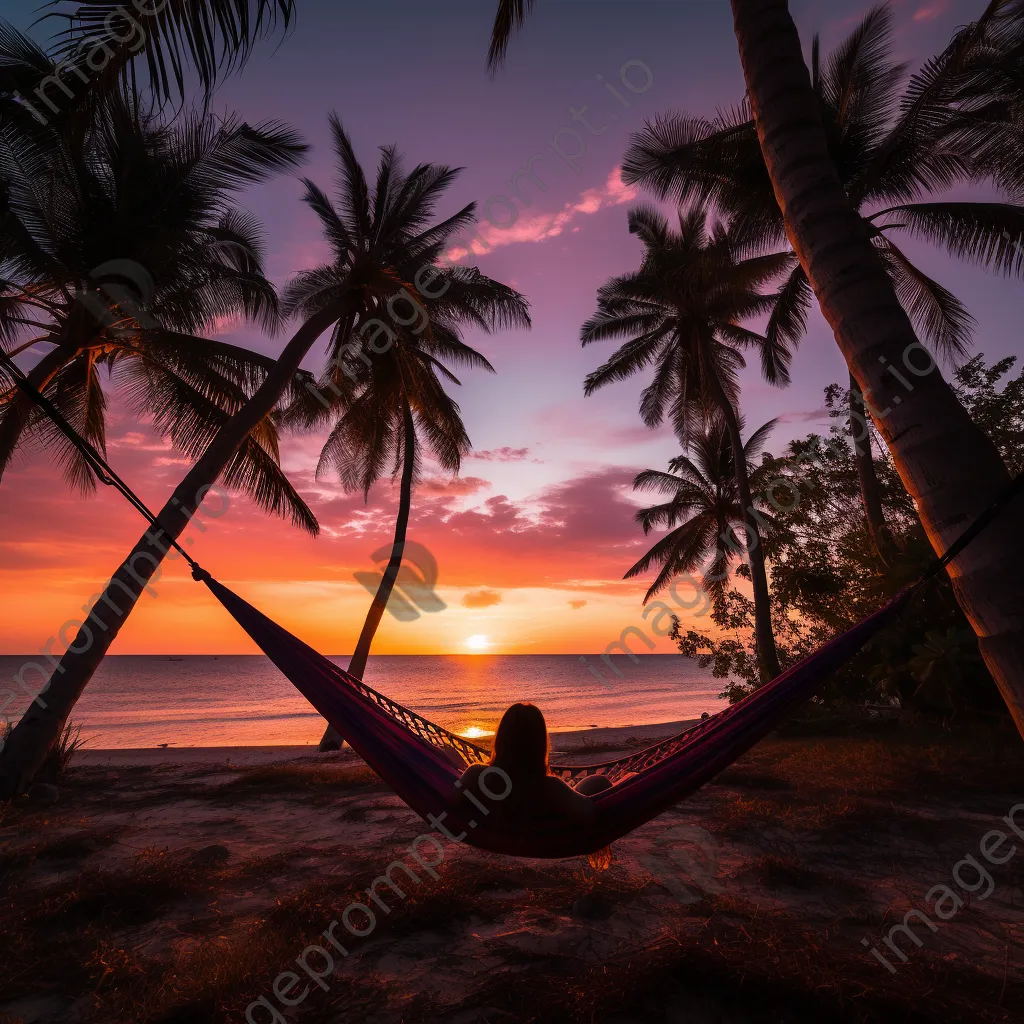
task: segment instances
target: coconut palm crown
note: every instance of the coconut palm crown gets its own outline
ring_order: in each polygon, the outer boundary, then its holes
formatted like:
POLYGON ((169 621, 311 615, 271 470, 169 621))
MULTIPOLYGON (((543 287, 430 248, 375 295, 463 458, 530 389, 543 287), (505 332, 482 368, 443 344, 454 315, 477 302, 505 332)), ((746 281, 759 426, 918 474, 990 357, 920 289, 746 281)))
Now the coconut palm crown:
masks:
MULTIPOLYGON (((732 526, 743 519, 737 484, 733 451, 728 429, 723 417, 715 415, 689 438, 689 454, 680 455, 669 463, 668 472, 650 469, 637 474, 633 490, 667 496, 665 502, 638 510, 635 517, 647 536, 659 528, 667 531, 626 573, 624 579, 648 574, 652 567, 661 566, 645 597, 645 603, 668 586, 677 576, 702 568, 702 590, 710 596, 716 609, 723 609, 737 547, 732 538, 732 526)), ((771 479, 767 470, 755 463, 777 421, 773 420, 760 427, 744 444, 750 485, 759 514, 763 540, 769 546, 778 526, 766 496, 771 479)))
MULTIPOLYGON (((20 120, 8 121, 0 132, 0 341, 8 353, 42 352, 28 376, 88 441, 105 452, 108 404, 113 393, 188 456, 197 457, 273 366, 272 359, 208 336, 245 319, 268 331, 278 326, 279 310, 275 290, 265 276, 259 223, 232 202, 238 190, 296 165, 306 149, 288 127, 272 122, 252 126, 232 117, 182 116, 169 125, 111 100, 84 133, 73 133, 20 120)), ((287 515, 315 533, 316 520, 279 469, 276 423, 267 417, 246 441, 225 472, 225 481, 246 491, 260 506, 287 515)), ((72 485, 88 490, 95 483, 80 454, 5 376, 0 382, 0 473, 18 449, 44 443, 72 485)))
MULTIPOLYGON (((921 103, 921 81, 908 83, 907 65, 893 61, 892 15, 888 5, 876 6, 834 52, 823 60, 817 36, 812 47, 811 72, 831 155, 848 196, 862 216, 899 297, 924 341, 939 355, 953 359, 963 355, 971 344, 974 320, 960 299, 917 267, 896 242, 903 235, 931 242, 955 257, 1004 272, 1024 273, 1024 207, 1013 203, 927 199, 971 179, 975 171, 968 153, 951 133, 951 118, 938 116, 935 103, 921 103)), ((713 205, 737 227, 769 246, 788 244, 781 214, 748 105, 743 103, 711 119, 678 114, 660 117, 635 136, 623 165, 623 179, 679 201, 713 205)), ((766 330, 767 337, 804 332, 812 295, 804 269, 794 266, 766 330)))

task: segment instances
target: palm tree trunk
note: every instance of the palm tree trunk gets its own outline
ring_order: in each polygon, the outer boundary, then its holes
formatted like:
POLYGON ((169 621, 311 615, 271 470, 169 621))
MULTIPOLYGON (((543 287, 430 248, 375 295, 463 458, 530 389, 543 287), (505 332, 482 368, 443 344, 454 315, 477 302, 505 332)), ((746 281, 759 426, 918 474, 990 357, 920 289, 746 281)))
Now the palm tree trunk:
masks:
POLYGON ((714 368, 709 339, 702 337, 700 342, 705 375, 712 398, 723 415, 729 435, 734 459, 734 468, 744 524, 746 528, 745 546, 751 573, 755 613, 755 638, 761 681, 767 682, 781 674, 781 670, 772 625, 770 600, 763 546, 752 499, 745 453, 736 411, 726 393, 714 368))
MULTIPOLYGON (((40 698, 32 703, 0 751, 0 799, 10 799, 25 791, 58 736, 79 697, 168 551, 170 545, 160 532, 152 528, 142 536, 114 575, 55 668, 40 698)), ((337 318, 336 312, 329 310, 317 314, 304 324, 286 346, 276 364, 250 400, 226 423, 159 513, 158 520, 164 533, 177 540, 210 487, 215 483, 249 433, 273 410, 314 342, 337 318)))
MULTIPOLYGON (((825 135, 795 26, 784 0, 731 0, 742 67, 763 153, 790 240, 853 375, 865 395, 901 479, 916 504, 934 550, 944 551, 1008 484, 1008 472, 993 445, 969 417, 917 339, 858 213, 852 208, 828 154, 825 135)), ((951 564, 948 570, 959 602, 979 638, 980 650, 1023 736, 1024 723, 1024 554, 1014 527, 1024 519, 1024 500, 1016 502, 951 564)))
POLYGON ((894 543, 884 516, 879 484, 872 455, 870 427, 863 398, 856 379, 850 374, 850 432, 853 445, 862 501, 872 542, 882 563, 889 564, 894 553, 894 543))
MULTIPOLYGON (((410 409, 406 406, 404 427, 405 431, 403 471, 392 553, 368 612, 347 671, 358 679, 362 679, 372 643, 395 585, 402 561, 410 515, 416 439, 414 420, 410 409)), ((340 749, 344 738, 333 725, 328 725, 318 748, 323 751, 340 749)))

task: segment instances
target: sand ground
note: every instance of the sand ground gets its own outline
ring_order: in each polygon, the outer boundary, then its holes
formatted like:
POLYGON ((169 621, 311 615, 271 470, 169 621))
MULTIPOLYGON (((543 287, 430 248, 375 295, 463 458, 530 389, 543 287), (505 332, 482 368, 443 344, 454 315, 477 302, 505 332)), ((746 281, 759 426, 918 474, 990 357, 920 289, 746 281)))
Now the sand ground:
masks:
MULTIPOLYGON (((984 902, 975 895, 933 934, 921 926, 922 947, 902 941, 909 958, 892 977, 860 943, 876 946, 911 907, 927 908, 924 899, 1024 796, 1020 768, 994 751, 950 753, 927 738, 909 745, 870 737, 836 740, 770 738, 699 793, 614 845, 611 867, 601 872, 581 858, 553 862, 514 860, 446 842, 437 880, 425 878, 382 913, 371 936, 350 939, 334 974, 282 1019, 289 1021, 608 1021, 901 1020, 1024 1020, 1024 841, 1013 859, 991 870, 995 889, 984 902)), ((242 1021, 252 1000, 273 996, 274 980, 427 827, 349 750, 324 755, 303 747, 83 752, 51 808, 15 808, 0 824, 1 866, 11 962, 0 977, 0 1022, 242 1021)), ((669 725, 559 735, 554 748, 581 759, 603 760, 679 731, 669 725)), ((275 1019, 256 1009, 254 1021, 275 1019)))

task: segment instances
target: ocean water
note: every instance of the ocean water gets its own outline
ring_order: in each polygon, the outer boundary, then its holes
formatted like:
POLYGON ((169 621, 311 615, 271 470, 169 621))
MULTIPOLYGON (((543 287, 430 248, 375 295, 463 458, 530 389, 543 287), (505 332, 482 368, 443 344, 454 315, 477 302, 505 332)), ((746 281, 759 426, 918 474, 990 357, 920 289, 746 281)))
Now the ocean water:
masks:
MULTIPOLYGON (((518 700, 533 701, 543 710, 550 729, 561 730, 648 724, 684 720, 721 710, 723 682, 681 655, 642 655, 636 663, 623 654, 611 658, 621 678, 592 656, 583 664, 578 655, 458 655, 450 656, 370 656, 365 679, 368 684, 450 730, 473 737, 491 733, 506 706, 518 700), (587 670, 591 664, 601 668, 609 683, 605 686, 587 670)), ((92 749, 118 748, 305 744, 319 742, 324 721, 266 657, 260 656, 107 656, 71 716, 92 749)), ((3 655, 0 659, 0 691, 15 688, 10 680, 28 658, 3 655)), ((28 696, 9 706, 5 715, 15 720, 29 704, 28 696)), ((331 659, 344 668, 348 657, 331 659)))

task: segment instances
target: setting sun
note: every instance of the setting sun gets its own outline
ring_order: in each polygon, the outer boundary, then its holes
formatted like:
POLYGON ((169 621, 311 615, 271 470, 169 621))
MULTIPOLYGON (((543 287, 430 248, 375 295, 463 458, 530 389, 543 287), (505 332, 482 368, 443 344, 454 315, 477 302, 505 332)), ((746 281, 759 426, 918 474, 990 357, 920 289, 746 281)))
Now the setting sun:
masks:
POLYGON ((491 646, 488 636, 481 634, 477 634, 466 638, 465 644, 470 650, 479 651, 485 650, 491 646))
POLYGON ((460 733, 458 733, 462 736, 470 739, 474 739, 494 735, 494 731, 484 729, 475 725, 469 727, 460 733))

